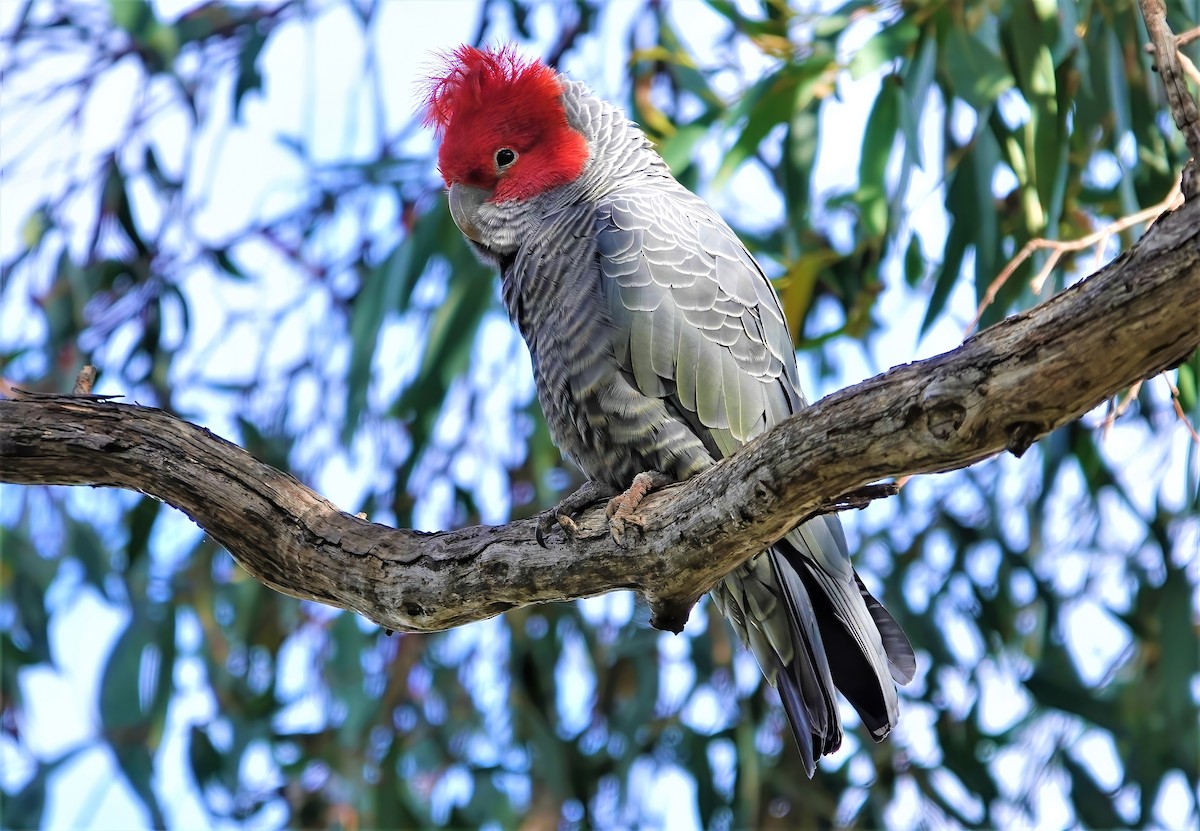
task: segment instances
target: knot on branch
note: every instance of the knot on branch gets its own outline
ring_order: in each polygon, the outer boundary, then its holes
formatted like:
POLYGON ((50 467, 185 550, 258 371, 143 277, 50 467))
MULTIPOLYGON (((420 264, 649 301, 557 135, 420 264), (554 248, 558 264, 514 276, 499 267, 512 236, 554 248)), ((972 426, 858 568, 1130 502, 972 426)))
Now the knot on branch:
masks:
POLYGON ((1008 431, 1008 441, 1006 445, 1006 450, 1019 459, 1039 437, 1043 431, 1037 425, 1031 422, 1019 422, 1009 426, 1008 431))
POLYGON ((649 598, 651 613, 650 623, 652 627, 661 631, 667 631, 677 634, 682 633, 690 616, 691 610, 699 599, 695 596, 678 598, 674 597, 667 598, 653 597, 649 598))

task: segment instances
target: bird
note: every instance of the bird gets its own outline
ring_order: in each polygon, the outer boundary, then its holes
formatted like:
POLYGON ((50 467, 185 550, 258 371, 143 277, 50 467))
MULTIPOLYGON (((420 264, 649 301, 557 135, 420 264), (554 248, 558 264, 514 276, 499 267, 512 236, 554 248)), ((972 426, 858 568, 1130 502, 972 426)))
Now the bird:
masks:
MULTIPOLYGON (((502 301, 530 351, 538 398, 554 443, 589 479, 580 498, 682 481, 708 468, 804 407, 793 341, 772 284, 734 231, 711 206, 676 180, 648 137, 620 109, 536 58, 523 57, 513 45, 481 48, 465 45, 442 57, 442 65, 427 79, 422 118, 440 141, 437 158, 452 218, 477 257, 500 272, 502 301)), ((870 593, 852 566, 845 534, 836 515, 820 515, 799 525, 774 545, 739 565, 711 590, 711 597, 778 694, 809 778, 820 758, 838 749, 844 737, 834 692, 839 689, 875 741, 882 741, 898 721, 898 687, 911 681, 917 665, 912 647, 898 623, 870 593)), ((567 519, 581 501, 568 497, 550 515, 567 519)))

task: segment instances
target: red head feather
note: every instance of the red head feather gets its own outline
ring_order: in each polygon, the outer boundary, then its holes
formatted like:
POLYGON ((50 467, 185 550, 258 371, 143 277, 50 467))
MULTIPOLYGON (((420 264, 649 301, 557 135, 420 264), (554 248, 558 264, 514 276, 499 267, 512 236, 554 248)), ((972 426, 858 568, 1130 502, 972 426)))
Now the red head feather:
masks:
POLYGON ((464 183, 493 191, 492 202, 527 198, 574 180, 581 172, 589 156, 585 137, 569 126, 562 102, 563 85, 556 72, 539 61, 522 60, 510 45, 491 52, 462 45, 448 59, 443 74, 430 79, 430 90, 426 101, 424 121, 442 135, 438 166, 447 184, 464 183), (518 154, 517 161, 503 172, 496 171, 495 152, 506 147, 518 154))

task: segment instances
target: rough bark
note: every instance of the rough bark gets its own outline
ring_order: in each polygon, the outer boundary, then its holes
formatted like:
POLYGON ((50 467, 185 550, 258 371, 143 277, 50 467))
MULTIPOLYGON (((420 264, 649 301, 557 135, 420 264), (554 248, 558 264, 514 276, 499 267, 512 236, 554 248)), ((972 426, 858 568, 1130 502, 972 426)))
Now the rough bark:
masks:
POLYGON ((798 521, 838 503, 839 497, 883 478, 957 469, 1006 450, 1019 455, 1038 439, 1133 383, 1181 363, 1200 346, 1200 201, 1194 200, 1159 221, 1136 247, 1096 274, 1029 311, 1010 317, 943 355, 897 368, 820 401, 692 481, 652 494, 643 505, 644 530, 618 548, 607 533, 602 507, 594 506, 579 520, 580 536, 573 542, 553 533, 544 549, 535 542, 536 519, 432 534, 388 528, 349 516, 299 482, 206 430, 154 409, 74 396, 0 400, 0 480, 7 483, 114 486, 147 493, 185 511, 259 581, 286 594, 356 611, 388 629, 435 631, 491 616, 517 606, 595 595, 615 589, 638 589, 653 603, 656 626, 678 630, 694 601, 737 564, 781 536, 798 521))

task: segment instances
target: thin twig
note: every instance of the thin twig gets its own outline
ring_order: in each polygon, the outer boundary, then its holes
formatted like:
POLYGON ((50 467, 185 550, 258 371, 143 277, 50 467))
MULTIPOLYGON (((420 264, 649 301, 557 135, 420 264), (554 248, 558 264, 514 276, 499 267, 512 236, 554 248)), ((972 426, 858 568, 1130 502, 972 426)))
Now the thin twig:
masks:
POLYGON ((1180 394, 1177 387, 1165 372, 1161 375, 1166 381, 1171 392, 1172 401, 1175 412, 1180 421, 1184 424, 1190 435, 1193 442, 1200 444, 1200 435, 1190 422, 1185 413, 1179 399, 1180 394))
POLYGON ((1187 55, 1180 52, 1178 55, 1184 72, 1194 83, 1200 86, 1200 71, 1187 55))
POLYGON ((1102 228, 1076 240, 1057 240, 1038 238, 1029 241, 989 285, 965 334, 970 335, 978 325, 986 308, 994 302, 998 293, 1020 266, 1037 250, 1050 250, 1050 255, 1030 284, 1034 294, 1040 294, 1046 280, 1064 254, 1086 250, 1094 245, 1097 246, 1097 269, 1103 254, 1104 247, 1111 236, 1142 223, 1151 223, 1164 213, 1177 207, 1181 202, 1180 186, 1178 181, 1161 202, 1117 220, 1102 228))
POLYGON ((97 376, 97 370, 95 366, 91 365, 85 365, 80 371, 74 385, 73 394, 78 395, 90 395, 97 376))
MULTIPOLYGON (((1189 57, 1181 51, 1177 51, 1177 55, 1179 59, 1182 70, 1194 83, 1200 86, 1200 71, 1189 57)), ((1156 49, 1153 43, 1145 45, 1144 50, 1152 56, 1156 54, 1156 49)), ((1181 37, 1177 37, 1176 42, 1177 46, 1183 46, 1183 41, 1181 37)))
POLYGON ((1114 406, 1112 398, 1110 399, 1107 413, 1102 424, 1102 434, 1105 440, 1110 436, 1111 430, 1117 419, 1123 415, 1133 401, 1138 398, 1143 381, 1138 380, 1128 390, 1124 398, 1119 400, 1114 406))
POLYGON ((1197 174, 1195 166, 1200 159, 1200 116, 1195 99, 1188 88, 1175 37, 1166 21, 1165 0, 1139 0, 1139 4, 1154 50, 1155 67, 1162 81, 1169 109, 1176 125, 1183 136, 1192 160, 1185 168, 1182 180, 1182 191, 1186 200, 1200 195, 1200 174, 1197 174))
MULTIPOLYGON (((1106 440, 1117 418, 1121 417, 1133 401, 1137 399, 1144 381, 1138 381, 1129 388, 1124 398, 1114 407, 1111 401, 1102 425, 1103 435, 1106 440)), ((1188 432, 1193 442, 1200 444, 1200 436, 1188 418, 1179 399, 1180 394, 1178 389, 1167 373, 1163 371, 1160 375, 1167 384, 1171 394, 1173 408, 1178 419, 1188 432)))

